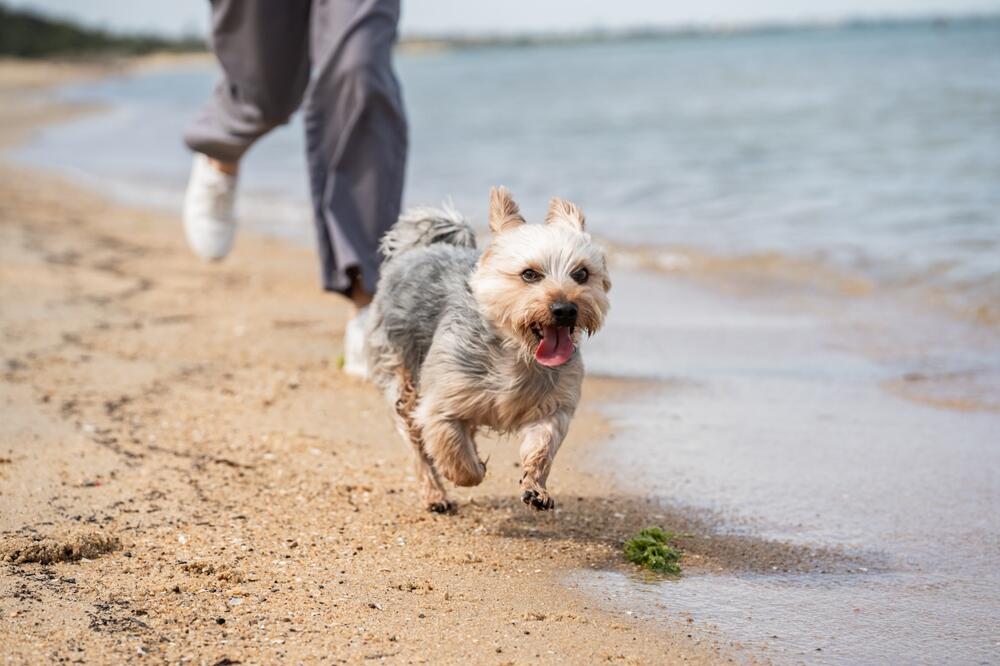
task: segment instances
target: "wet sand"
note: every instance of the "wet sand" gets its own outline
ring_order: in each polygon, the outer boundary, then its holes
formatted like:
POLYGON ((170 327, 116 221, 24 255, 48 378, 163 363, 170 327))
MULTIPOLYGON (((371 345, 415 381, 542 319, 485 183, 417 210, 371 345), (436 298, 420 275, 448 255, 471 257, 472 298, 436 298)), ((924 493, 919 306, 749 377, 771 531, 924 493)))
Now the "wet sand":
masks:
MULTIPOLYGON (((434 516, 419 509, 407 449, 392 430, 386 409, 372 388, 336 370, 346 306, 318 289, 311 252, 276 240, 243 235, 231 260, 221 265, 200 264, 185 250, 176 218, 117 205, 48 175, 5 166, 0 167, 0 331, 4 343, 0 451, 0 642, 10 663, 69 661, 113 663, 143 655, 156 662, 237 663, 334 660, 450 663, 609 662, 635 663, 753 661, 738 645, 705 634, 666 613, 656 624, 606 609, 573 588, 574 573, 589 569, 636 573, 620 556, 620 541, 649 523, 680 531, 686 571, 809 570, 823 566, 827 555, 774 542, 716 535, 711 520, 663 510, 640 492, 581 465, 611 434, 609 423, 594 408, 611 395, 644 387, 595 377, 587 382, 583 404, 551 478, 558 511, 544 516, 527 511, 517 498, 516 442, 483 440, 491 471, 482 487, 455 492, 461 508, 456 516, 434 516)), ((38 67, 31 73, 6 63, 3 112, 4 143, 23 139, 35 124, 79 112, 36 97, 45 84, 68 80, 38 67)))

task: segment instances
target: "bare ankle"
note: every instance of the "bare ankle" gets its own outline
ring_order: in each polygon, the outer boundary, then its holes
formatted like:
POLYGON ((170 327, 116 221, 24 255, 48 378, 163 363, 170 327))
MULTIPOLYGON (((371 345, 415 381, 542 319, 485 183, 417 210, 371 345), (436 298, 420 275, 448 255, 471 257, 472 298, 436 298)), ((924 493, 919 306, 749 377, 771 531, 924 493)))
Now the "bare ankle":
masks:
POLYGON ((364 288, 360 274, 357 273, 352 276, 352 282, 351 289, 348 295, 357 311, 370 304, 373 299, 373 295, 364 288))
POLYGON ((213 168, 221 173, 232 176, 238 175, 239 162, 226 162, 209 157, 208 159, 209 163, 213 168))
POLYGON ((366 292, 362 291, 360 292, 352 292, 350 297, 353 304, 356 309, 359 310, 365 307, 371 303, 374 297, 366 292))

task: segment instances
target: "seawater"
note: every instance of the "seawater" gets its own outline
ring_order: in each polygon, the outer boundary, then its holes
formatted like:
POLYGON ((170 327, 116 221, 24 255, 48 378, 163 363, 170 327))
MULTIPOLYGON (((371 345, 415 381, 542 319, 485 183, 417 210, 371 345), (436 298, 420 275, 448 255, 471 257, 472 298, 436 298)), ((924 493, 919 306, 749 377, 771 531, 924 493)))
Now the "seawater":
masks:
MULTIPOLYGON (((405 198, 408 205, 436 203, 448 198, 482 224, 488 187, 501 182, 511 187, 530 216, 539 217, 553 193, 584 203, 593 233, 625 244, 693 249, 728 258, 773 253, 844 269, 889 288, 928 287, 947 294, 967 311, 996 308, 1000 291, 1000 19, 686 37, 525 48, 487 48, 399 55, 396 61, 410 116, 411 149, 405 198)), ((23 160, 74 171, 121 193, 175 207, 190 161, 179 137, 218 76, 212 67, 119 78, 66 90, 67 97, 110 106, 112 112, 48 131, 19 154, 23 160)), ((289 129, 275 132, 256 145, 245 163, 245 213, 257 227, 307 240, 311 237, 300 118, 294 118, 289 129)))
POLYGON ((934 362, 988 364, 995 396, 1000 346, 995 336, 983 340, 966 332, 953 339, 951 323, 920 319, 883 302, 881 312, 858 308, 854 300, 721 292, 663 276, 618 271, 612 293, 613 310, 606 329, 590 341, 584 353, 591 371, 665 380, 626 401, 602 408, 617 426, 616 435, 591 462, 594 472, 616 471, 619 486, 657 499, 665 510, 711 514, 722 532, 833 550, 852 559, 820 567, 828 572, 785 573, 780 563, 771 571, 695 573, 657 584, 612 570, 574 575, 568 581, 613 606, 641 618, 667 620, 690 616, 696 627, 715 627, 721 640, 735 639, 780 663, 895 664, 993 664, 1000 655, 1000 410, 941 405, 902 397, 886 387, 934 358, 934 362), (891 358, 860 352, 857 342, 875 339, 901 348, 891 358), (898 337, 902 322, 920 327, 922 344, 898 337))

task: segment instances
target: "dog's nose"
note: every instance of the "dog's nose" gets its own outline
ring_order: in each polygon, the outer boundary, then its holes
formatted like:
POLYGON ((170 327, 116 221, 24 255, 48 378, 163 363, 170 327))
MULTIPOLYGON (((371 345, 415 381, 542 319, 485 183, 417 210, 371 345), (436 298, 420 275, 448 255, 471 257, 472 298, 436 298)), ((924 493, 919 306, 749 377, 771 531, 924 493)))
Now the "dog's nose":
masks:
POLYGON ((574 326, 576 322, 578 313, 578 308, 576 304, 569 302, 557 302, 549 306, 550 311, 554 318, 557 325, 564 326, 574 326))

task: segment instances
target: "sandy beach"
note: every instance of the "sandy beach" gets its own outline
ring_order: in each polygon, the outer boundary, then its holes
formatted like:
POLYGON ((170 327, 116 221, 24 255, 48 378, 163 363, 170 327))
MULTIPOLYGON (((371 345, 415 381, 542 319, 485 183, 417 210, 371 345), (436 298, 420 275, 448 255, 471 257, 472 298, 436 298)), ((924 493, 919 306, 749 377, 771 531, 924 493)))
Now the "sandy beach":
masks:
MULTIPOLYGON (((481 487, 455 490, 456 516, 421 511, 408 447, 392 429, 388 409, 372 387, 339 371, 347 303, 319 290, 296 123, 263 142, 241 180, 242 229, 233 255, 220 264, 202 264, 187 249, 176 210, 190 158, 176 137, 215 73, 204 57, 157 56, 117 62, 0 62, 0 601, 0 661, 7 663, 370 663, 992 663, 998 653, 995 618, 1000 598, 996 437, 1000 400, 995 310, 996 276, 982 260, 998 241, 989 223, 974 225, 982 201, 946 178, 939 181, 955 210, 928 213, 928 228, 963 242, 927 273, 895 273, 878 256, 915 256, 919 234, 882 247, 863 226, 914 214, 910 207, 856 199, 868 182, 835 169, 813 174, 839 212, 822 225, 804 208, 786 219, 819 238, 820 257, 781 244, 795 235, 772 220, 801 202, 793 184, 801 159, 824 154, 812 111, 791 113, 808 142, 759 166, 724 151, 699 171, 655 159, 648 194, 677 193, 667 220, 650 203, 608 208, 628 179, 592 180, 601 170, 568 168, 560 175, 597 188, 587 199, 588 223, 611 247, 612 311, 604 330, 584 344, 589 373, 582 402, 549 481, 556 511, 532 513, 519 502, 517 441, 480 438, 489 473, 481 487), (622 542, 650 524, 672 531, 683 554, 681 578, 664 580, 624 561, 622 542), (733 183, 761 183, 728 213, 684 200, 701 188, 675 180, 693 172, 726 186, 697 195, 726 203, 733 183), (864 251, 869 272, 822 258, 840 246, 864 251), (742 203, 765 193, 759 218, 741 217, 742 203), (968 271, 960 283, 936 278, 951 263, 968 271), (614 230, 618 212, 645 226, 614 230), (755 167, 738 182, 723 178, 730 168, 755 167)), ((505 123, 500 112, 464 124, 439 102, 443 89, 479 99, 476 85, 504 67, 531 81, 538 59, 590 83, 587 63, 608 64, 611 52, 644 64, 690 49, 691 63, 705 63, 702 44, 684 42, 529 52, 401 56, 415 128, 408 197, 425 204, 443 189, 476 221, 480 184, 504 134, 479 129, 505 123)), ((853 60, 853 39, 880 50, 890 37, 919 55, 930 37, 916 29, 896 35, 850 33, 815 46, 810 39, 713 42, 712 50, 740 63, 746 54, 799 53, 853 60)), ((696 132, 772 118, 756 101, 729 118, 692 122, 693 136, 656 116, 642 137, 602 135, 633 152, 668 145, 666 159, 730 144, 696 132)), ((561 117, 614 129, 600 106, 510 127, 512 144, 559 146, 561 117)), ((915 169, 967 154, 904 144, 885 149, 915 169)), ((563 172, 542 160, 532 172, 546 187, 563 172)), ((956 31, 951 49, 959 55, 983 38, 956 31)), ((921 180, 905 181, 896 202, 919 199, 921 180)), ((960 60, 931 81, 932 88, 967 70, 960 60)), ((754 136, 771 149, 784 145, 766 126, 754 136)), ((522 175, 527 202, 544 201, 522 175)), ((705 99, 731 99, 725 85, 705 99)), ((850 145, 858 131, 834 133, 850 145)), ((843 151, 866 164, 864 149, 843 151)))
MULTIPOLYGON (((573 587, 573 571, 594 568, 637 573, 620 555, 622 539, 653 522, 682 533, 685 570, 812 568, 817 562, 808 551, 750 539, 714 536, 707 521, 671 514, 605 477, 578 471, 580 461, 610 436, 609 425, 592 407, 606 396, 643 387, 594 378, 550 481, 559 510, 546 516, 527 511, 517 498, 516 442, 482 441, 491 469, 483 486, 456 494, 461 506, 457 516, 430 515, 419 509, 408 456, 376 391, 337 370, 346 305, 318 290, 310 252, 272 239, 242 236, 231 262, 202 265, 187 252, 175 217, 119 206, 46 174, 5 166, 0 167, 0 324, 4 362, 0 435, 0 638, 6 663, 74 662, 117 663, 143 655, 155 662, 246 663, 388 660, 399 663, 670 662, 715 663, 740 656, 739 646, 699 634, 680 616, 653 623, 601 608, 573 587)), ((5 146, 24 139, 37 124, 87 110, 56 105, 39 95, 46 85, 98 74, 94 67, 5 65, 0 68, 5 146)))

